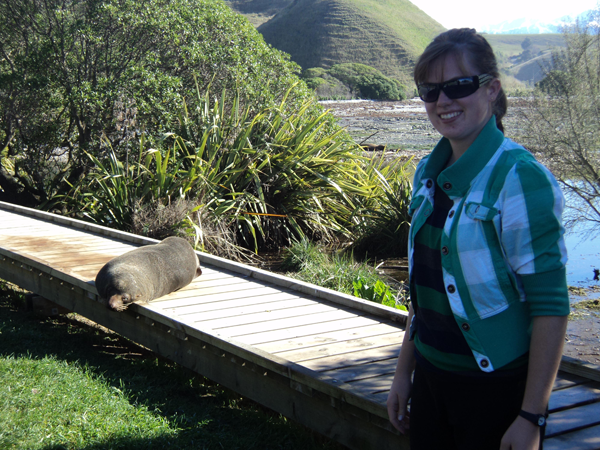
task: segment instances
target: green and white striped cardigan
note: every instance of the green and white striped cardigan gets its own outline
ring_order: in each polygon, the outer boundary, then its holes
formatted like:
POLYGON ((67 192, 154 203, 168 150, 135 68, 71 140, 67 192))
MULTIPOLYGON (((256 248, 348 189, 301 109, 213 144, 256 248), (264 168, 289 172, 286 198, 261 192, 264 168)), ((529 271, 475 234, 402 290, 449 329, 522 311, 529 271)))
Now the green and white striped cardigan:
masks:
POLYGON ((567 255, 563 237, 562 214, 564 198, 554 176, 525 149, 504 136, 497 128, 493 116, 470 148, 449 169, 444 167, 452 151, 448 140, 443 138, 429 155, 420 162, 416 171, 410 208, 412 219, 409 242, 409 270, 412 278, 413 246, 415 236, 433 210, 433 200, 437 181, 454 203, 446 221, 442 238, 442 262, 444 283, 453 314, 481 370, 487 372, 503 366, 527 352, 529 348, 531 317, 538 315, 569 315, 569 305, 565 267, 567 255))

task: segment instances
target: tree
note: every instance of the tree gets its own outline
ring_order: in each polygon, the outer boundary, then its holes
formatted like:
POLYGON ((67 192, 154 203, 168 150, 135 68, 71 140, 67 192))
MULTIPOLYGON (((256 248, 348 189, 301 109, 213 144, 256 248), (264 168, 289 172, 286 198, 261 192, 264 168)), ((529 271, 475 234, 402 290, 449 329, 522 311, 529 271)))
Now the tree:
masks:
MULTIPOLYGON (((204 0, 0 0, 0 199, 30 205, 40 204, 68 191, 91 168, 86 152, 99 157, 113 149, 126 164, 129 147, 144 133, 149 141, 177 127, 184 107, 194 117, 196 92, 210 90, 219 96, 224 89, 237 94, 257 111, 275 103, 298 79, 295 74, 300 70, 286 55, 269 47, 246 19, 234 13, 220 1, 204 0)), ((312 94, 300 82, 290 96, 301 100, 312 94)))
POLYGON ((600 31, 599 26, 600 10, 595 10, 593 19, 585 25, 579 23, 564 29, 565 48, 553 53, 551 64, 544 67, 546 77, 537 85, 534 97, 522 112, 525 123, 525 142, 532 152, 539 154, 547 163, 563 188, 567 201, 566 222, 568 226, 583 222, 590 222, 600 228, 600 31))
POLYGON ((521 46, 523 50, 527 50, 532 44, 531 39, 528 37, 527 36, 521 44, 521 46))

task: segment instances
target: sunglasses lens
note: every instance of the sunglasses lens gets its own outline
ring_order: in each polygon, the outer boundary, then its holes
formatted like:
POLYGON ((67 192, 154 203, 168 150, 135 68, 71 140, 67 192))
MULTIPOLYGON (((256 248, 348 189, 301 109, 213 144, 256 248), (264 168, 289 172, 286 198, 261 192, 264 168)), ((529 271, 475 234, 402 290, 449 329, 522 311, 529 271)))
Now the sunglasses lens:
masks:
POLYGON ((447 84, 442 88, 444 92, 449 99, 457 99, 465 97, 470 95, 477 91, 478 87, 478 83, 475 83, 472 77, 458 79, 447 84))
POLYGON ((439 96, 440 90, 440 85, 421 85, 418 87, 419 97, 425 102, 433 102, 437 101, 439 96))

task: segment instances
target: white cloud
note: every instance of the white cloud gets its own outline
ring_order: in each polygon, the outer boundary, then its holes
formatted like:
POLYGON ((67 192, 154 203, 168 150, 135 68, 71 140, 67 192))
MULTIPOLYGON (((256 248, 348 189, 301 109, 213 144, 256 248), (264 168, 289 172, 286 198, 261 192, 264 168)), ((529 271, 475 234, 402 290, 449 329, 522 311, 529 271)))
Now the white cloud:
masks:
POLYGON ((410 0, 427 14, 447 28, 462 27, 480 28, 484 26, 497 24, 507 20, 526 18, 541 20, 553 20, 567 15, 573 17, 585 11, 596 7, 597 0, 570 0, 566 1, 550 0, 505 0, 499 3, 480 3, 440 0, 410 0))

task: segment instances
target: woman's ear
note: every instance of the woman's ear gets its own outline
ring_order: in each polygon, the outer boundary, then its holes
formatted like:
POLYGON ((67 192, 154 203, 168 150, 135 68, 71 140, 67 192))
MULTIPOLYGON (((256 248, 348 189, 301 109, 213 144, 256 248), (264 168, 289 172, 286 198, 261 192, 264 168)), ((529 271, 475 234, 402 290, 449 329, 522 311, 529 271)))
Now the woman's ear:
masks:
POLYGON ((498 78, 494 78, 493 80, 488 83, 487 87, 489 98, 491 102, 494 102, 498 96, 501 89, 502 88, 500 80, 498 78))

